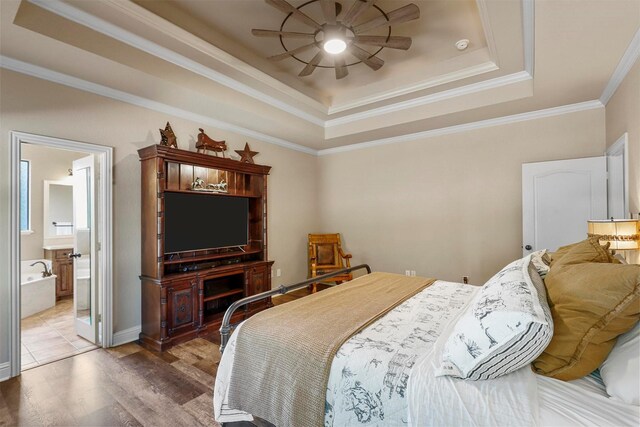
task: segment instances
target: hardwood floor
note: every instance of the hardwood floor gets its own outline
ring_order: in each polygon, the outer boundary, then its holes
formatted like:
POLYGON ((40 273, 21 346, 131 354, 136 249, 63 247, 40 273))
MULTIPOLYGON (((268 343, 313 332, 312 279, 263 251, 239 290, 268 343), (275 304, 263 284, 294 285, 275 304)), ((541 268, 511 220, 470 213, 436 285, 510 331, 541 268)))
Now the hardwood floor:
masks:
MULTIPOLYGON (((212 402, 214 380, 220 358, 218 342, 198 338, 160 353, 146 350, 135 342, 109 349, 99 349, 28 370, 18 377, 0 383, 0 426, 24 425, 79 426, 220 426, 214 421, 212 402)), ((309 294, 305 288, 273 299, 276 306, 309 294)), ((237 423, 237 425, 251 425, 248 423, 237 423)), ((258 421, 255 425, 265 425, 258 421)))

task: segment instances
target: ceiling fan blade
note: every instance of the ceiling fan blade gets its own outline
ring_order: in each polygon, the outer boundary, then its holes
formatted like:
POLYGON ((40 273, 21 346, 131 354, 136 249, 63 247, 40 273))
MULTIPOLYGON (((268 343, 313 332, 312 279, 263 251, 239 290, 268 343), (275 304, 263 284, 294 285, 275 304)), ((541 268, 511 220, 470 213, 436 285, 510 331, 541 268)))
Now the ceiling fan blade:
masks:
POLYGON ((299 10, 288 2, 284 0, 265 0, 267 4, 268 4, 287 14, 291 13, 293 18, 314 28, 318 30, 322 29, 321 25, 304 13, 299 10))
POLYGON ((274 61, 278 61, 289 57, 305 51, 311 48, 316 46, 316 43, 314 42, 297 48, 280 54, 268 57, 269 60, 274 61))
POLYGON ((342 20, 343 25, 347 26, 351 26, 358 18, 363 13, 370 8, 374 4, 376 0, 355 0, 351 7, 345 15, 342 20))
POLYGON ((300 77, 311 75, 316 68, 316 67, 321 61, 324 56, 324 51, 320 50, 311 60, 304 68, 299 74, 300 77))
POLYGON ((311 33, 290 32, 261 29, 252 29, 252 35, 259 37, 276 37, 281 36, 284 38, 294 38, 311 39, 315 39, 315 35, 311 33))
POLYGON ((419 8, 414 4, 410 4, 392 11, 387 14, 388 20, 382 15, 372 19, 354 28, 354 33, 359 34, 374 29, 399 24, 419 18, 420 14, 419 8))
POLYGON ((323 14, 328 24, 335 25, 336 23, 336 4, 334 0, 320 0, 321 5, 323 14))
POLYGON ((344 56, 340 55, 337 55, 334 60, 335 74, 337 80, 341 79, 347 76, 348 75, 348 71, 344 57, 344 56))
POLYGON ((384 61, 377 57, 373 56, 368 52, 352 44, 348 48, 349 52, 364 63, 375 71, 379 69, 384 63, 384 61))
POLYGON ((412 44, 412 40, 410 37, 396 36, 357 36, 352 40, 356 43, 364 45, 372 46, 376 46, 397 49, 408 50, 412 44))

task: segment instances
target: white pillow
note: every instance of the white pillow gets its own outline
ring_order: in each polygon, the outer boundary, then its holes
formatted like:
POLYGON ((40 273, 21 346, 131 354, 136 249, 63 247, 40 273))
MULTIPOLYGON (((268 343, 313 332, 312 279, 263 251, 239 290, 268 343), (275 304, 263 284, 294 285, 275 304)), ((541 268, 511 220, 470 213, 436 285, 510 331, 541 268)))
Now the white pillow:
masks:
POLYGON ((545 261, 545 255, 548 250, 544 249, 531 253, 531 261, 536 269, 540 277, 544 279, 546 275, 550 269, 549 265, 545 261))
POLYGON ((601 377, 606 387, 607 393, 612 397, 626 403, 640 406, 640 322, 633 329, 626 333, 619 336, 615 345, 611 352, 601 366, 600 371, 601 377))
POLYGON ((448 375, 460 378, 475 380, 492 379, 516 370, 530 363, 544 350, 550 341, 553 333, 553 323, 547 301, 544 285, 531 262, 531 254, 508 265, 488 281, 478 292, 471 303, 457 322, 445 343, 440 358, 440 369, 436 372, 437 376, 448 375))

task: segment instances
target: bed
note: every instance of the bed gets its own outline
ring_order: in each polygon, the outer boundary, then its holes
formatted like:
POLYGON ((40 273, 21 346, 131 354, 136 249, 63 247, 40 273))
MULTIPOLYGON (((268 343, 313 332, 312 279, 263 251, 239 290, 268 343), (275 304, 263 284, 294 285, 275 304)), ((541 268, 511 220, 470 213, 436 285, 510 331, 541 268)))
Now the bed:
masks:
MULTIPOLYGON (((226 423, 253 420, 251 413, 276 425, 372 426, 481 425, 534 425, 551 426, 574 425, 625 425, 636 426, 640 424, 640 407, 610 398, 599 376, 586 376, 574 381, 564 381, 535 374, 528 363, 508 374, 480 381, 471 381, 441 374, 443 357, 449 338, 478 296, 482 287, 437 280, 417 292, 367 325, 342 343, 328 365, 323 416, 317 421, 295 422, 277 411, 288 412, 281 401, 269 399, 261 406, 241 398, 230 399, 229 393, 236 366, 237 337, 243 334, 243 323, 238 326, 226 345, 218 370, 214 393, 214 416, 219 422, 226 423)), ((296 388, 295 394, 305 394, 304 384, 288 385, 287 380, 280 388, 264 394, 279 394, 287 388, 296 388)), ((269 376, 269 383, 278 381, 269 376)))

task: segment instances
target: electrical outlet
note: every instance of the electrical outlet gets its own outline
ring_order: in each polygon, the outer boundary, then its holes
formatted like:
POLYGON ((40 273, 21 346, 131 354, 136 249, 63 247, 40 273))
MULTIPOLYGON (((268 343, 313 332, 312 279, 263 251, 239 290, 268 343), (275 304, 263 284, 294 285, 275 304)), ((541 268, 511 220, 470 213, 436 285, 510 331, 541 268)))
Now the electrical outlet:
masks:
POLYGON ((411 276, 414 277, 416 276, 416 272, 415 270, 411 270, 411 276))
POLYGON ((276 271, 276 277, 281 277, 281 269, 278 268, 276 271))
POLYGON ((405 270, 405 275, 407 276, 411 276, 411 271, 409 270, 405 270))
POLYGON ((469 283, 468 280, 469 280, 468 276, 464 276, 462 277, 463 281, 464 284, 468 284, 469 283))

